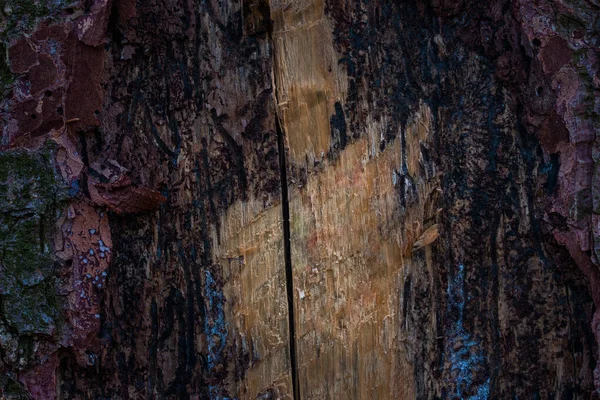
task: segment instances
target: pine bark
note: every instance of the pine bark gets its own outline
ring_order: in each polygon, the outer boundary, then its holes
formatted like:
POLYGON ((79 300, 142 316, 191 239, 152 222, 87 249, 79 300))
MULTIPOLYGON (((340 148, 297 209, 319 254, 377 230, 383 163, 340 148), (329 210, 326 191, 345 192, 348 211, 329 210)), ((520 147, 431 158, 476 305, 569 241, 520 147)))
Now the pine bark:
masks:
POLYGON ((491 2, 363 0, 157 0, 5 1, 1 39, 6 53, 0 66, 2 134, 0 162, 0 397, 46 399, 279 399, 420 399, 597 398, 600 285, 596 149, 599 79, 597 51, 599 5, 593 0, 558 1, 496 0, 491 2))

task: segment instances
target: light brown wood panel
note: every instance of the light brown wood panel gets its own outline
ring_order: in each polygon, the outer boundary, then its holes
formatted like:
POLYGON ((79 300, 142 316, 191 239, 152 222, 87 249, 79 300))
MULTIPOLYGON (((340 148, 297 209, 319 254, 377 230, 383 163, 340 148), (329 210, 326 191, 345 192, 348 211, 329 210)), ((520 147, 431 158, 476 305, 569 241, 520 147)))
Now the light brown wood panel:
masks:
POLYGON ((336 102, 345 102, 347 76, 334 49, 330 23, 323 12, 324 2, 307 0, 270 5, 274 22, 275 68, 279 113, 288 146, 287 159, 290 214, 290 225, 299 383, 301 399, 411 399, 415 397, 413 366, 405 342, 404 322, 400 313, 405 277, 411 268, 428 268, 430 256, 413 263, 411 256, 412 246, 423 233, 425 220, 435 213, 435 178, 418 171, 422 159, 420 145, 430 140, 431 116, 428 108, 422 105, 404 131, 406 148, 402 150, 400 138, 388 145, 382 153, 379 149, 380 138, 385 130, 386 120, 366 120, 367 132, 360 132, 360 138, 347 146, 336 156, 330 156, 331 134, 330 121, 336 102), (407 158, 407 167, 416 184, 419 201, 402 208, 399 197, 403 151, 407 158), (306 181, 292 173, 307 170, 306 181))
POLYGON ((273 0, 271 4, 271 17, 274 22, 273 40, 275 61, 274 70, 279 114, 284 122, 289 148, 290 161, 301 162, 307 157, 312 161, 319 158, 330 149, 330 116, 334 111, 334 103, 344 98, 347 90, 347 78, 344 69, 338 63, 339 58, 333 47, 332 27, 324 13, 324 0, 273 0), (309 134, 306 130, 307 126, 312 130, 309 134))
MULTIPOLYGON (((283 232, 281 202, 266 206, 262 200, 251 199, 247 201, 238 201, 228 209, 227 213, 221 216, 220 242, 213 250, 217 262, 222 265, 225 283, 223 290, 227 300, 226 311, 227 319, 249 353, 250 365, 244 377, 232 385, 231 394, 243 399, 253 399, 268 390, 272 390, 281 398, 292 398, 292 387, 290 369, 288 320, 283 241, 283 232)), ((218 243, 215 236, 214 244, 218 243)))

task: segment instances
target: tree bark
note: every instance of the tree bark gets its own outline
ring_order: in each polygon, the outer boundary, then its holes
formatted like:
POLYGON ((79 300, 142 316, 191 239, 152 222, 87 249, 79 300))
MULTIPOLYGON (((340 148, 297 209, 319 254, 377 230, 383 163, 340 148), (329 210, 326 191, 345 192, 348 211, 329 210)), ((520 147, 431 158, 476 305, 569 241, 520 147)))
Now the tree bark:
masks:
POLYGON ((157 0, 5 1, 1 39, 6 54, 0 66, 2 133, 0 160, 0 395, 10 399, 136 399, 140 398, 241 399, 410 399, 599 398, 598 350, 600 289, 596 135, 600 81, 597 51, 599 5, 593 0, 548 2, 524 0, 399 2, 391 0, 157 0))

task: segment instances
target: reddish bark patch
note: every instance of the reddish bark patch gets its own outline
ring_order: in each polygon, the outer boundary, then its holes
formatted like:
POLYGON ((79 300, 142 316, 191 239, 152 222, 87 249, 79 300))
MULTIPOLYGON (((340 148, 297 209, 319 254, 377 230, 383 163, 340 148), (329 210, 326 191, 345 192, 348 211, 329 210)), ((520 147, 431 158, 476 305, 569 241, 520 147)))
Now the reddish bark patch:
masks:
POLYGON ((64 59, 68 72, 71 77, 71 82, 67 90, 67 97, 65 103, 65 113, 67 119, 79 118, 79 121, 73 124, 73 128, 77 130, 99 125, 98 114, 102 107, 103 92, 100 85, 103 72, 105 57, 105 52, 103 48, 99 47, 92 47, 81 43, 73 32, 67 42, 67 52, 71 55, 64 59))
POLYGON ((18 126, 18 130, 14 136, 10 139, 11 147, 20 146, 28 147, 27 141, 33 138, 41 137, 49 132, 53 129, 58 129, 64 125, 63 118, 60 111, 62 105, 63 89, 58 89, 54 91, 48 91, 40 99, 34 99, 19 103, 15 107, 11 115, 17 122, 18 126))
POLYGON ((36 31, 32 33, 31 38, 32 39, 38 42, 44 41, 48 38, 49 30, 47 23, 43 22, 45 23, 41 23, 36 31))
POLYGON ((77 21, 77 30, 79 39, 84 43, 91 46, 98 46, 104 42, 110 15, 110 0, 96 0, 92 6, 89 14, 82 17, 77 21))
POLYGON ((71 285, 67 301, 66 315, 71 329, 69 333, 68 342, 74 350, 77 361, 80 365, 89 365, 94 363, 87 354, 100 352, 100 341, 97 335, 100 327, 100 296, 106 284, 107 270, 112 254, 112 242, 108 220, 104 213, 90 205, 82 202, 75 202, 68 206, 68 218, 63 225, 64 252, 60 254, 62 259, 72 259, 71 285))
POLYGON ((19 74, 27 72, 31 67, 37 63, 37 54, 31 43, 25 38, 18 38, 8 50, 8 55, 11 71, 14 73, 19 74))
POLYGON ((52 85, 55 81, 57 77, 57 68, 54 62, 50 56, 46 54, 43 54, 38 57, 39 64, 31 68, 28 75, 31 83, 31 90, 32 94, 36 94, 52 85))
POLYGON ((40 113, 38 109, 38 100, 29 100, 18 104, 17 103, 12 116, 18 121, 19 131, 16 137, 20 137, 25 135, 29 135, 36 130, 40 126, 42 121, 40 117, 40 113))
POLYGON ((149 211, 157 209, 161 204, 168 200, 158 192, 146 187, 133 186, 129 178, 123 176, 117 182, 105 184, 100 183, 96 183, 90 180, 88 187, 92 200, 97 204, 105 206, 117 213, 135 213, 149 211))
POLYGON ((55 41, 60 42, 66 40, 68 34, 67 33, 66 26, 61 24, 59 25, 54 25, 49 27, 48 30, 48 38, 55 41))
POLYGON ((567 41, 559 36, 555 36, 548 41, 541 51, 541 59, 543 66, 545 72, 552 74, 557 72, 561 67, 570 62, 573 52, 569 47, 567 41))
POLYGON ((47 90, 43 97, 42 114, 42 123, 33 135, 38 136, 44 135, 54 129, 58 129, 64 125, 64 118, 60 111, 62 104, 62 100, 64 92, 61 88, 53 91, 47 90))
POLYGON ((551 113, 543 122, 537 133, 538 139, 544 149, 550 153, 555 153, 557 145, 562 142, 569 143, 569 133, 561 117, 553 110, 551 113))

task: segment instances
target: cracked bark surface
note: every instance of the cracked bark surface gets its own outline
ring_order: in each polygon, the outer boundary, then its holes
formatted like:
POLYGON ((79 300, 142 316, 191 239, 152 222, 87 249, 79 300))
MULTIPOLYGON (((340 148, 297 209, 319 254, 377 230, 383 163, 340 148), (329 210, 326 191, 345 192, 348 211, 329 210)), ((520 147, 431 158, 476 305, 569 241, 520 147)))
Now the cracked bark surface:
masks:
POLYGON ((496 0, 491 2, 455 1, 329 0, 5 1, 3 5, 3 42, 0 165, 0 395, 10 399, 249 398, 379 398, 410 399, 598 398, 599 293, 597 197, 598 61, 598 4, 591 0, 556 1, 496 0))

